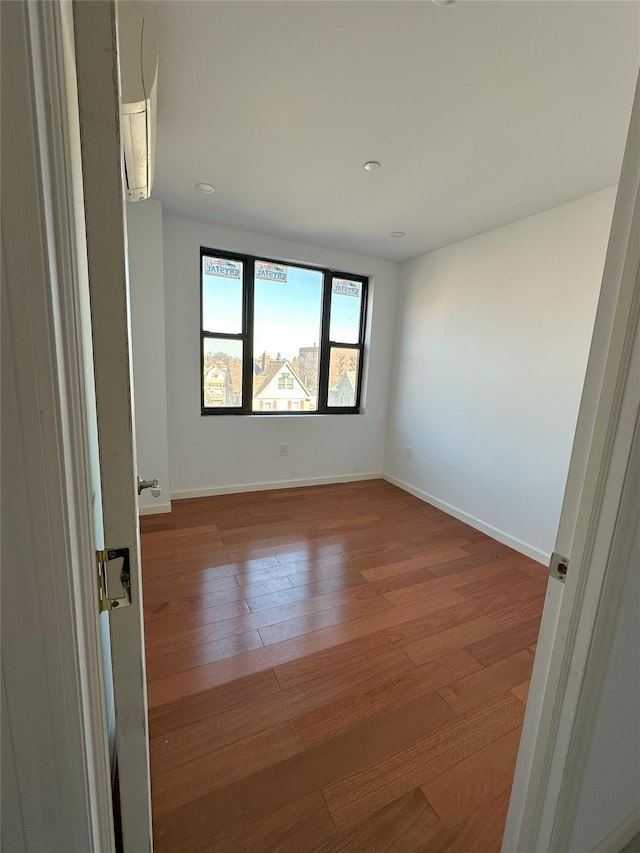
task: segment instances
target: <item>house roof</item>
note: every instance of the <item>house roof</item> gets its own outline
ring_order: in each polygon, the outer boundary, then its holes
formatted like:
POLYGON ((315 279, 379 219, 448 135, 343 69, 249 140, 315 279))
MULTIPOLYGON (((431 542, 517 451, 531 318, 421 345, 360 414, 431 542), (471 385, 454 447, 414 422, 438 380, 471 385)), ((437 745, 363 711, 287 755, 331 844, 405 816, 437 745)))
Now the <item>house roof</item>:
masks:
POLYGON ((349 382, 352 388, 355 389, 356 385, 356 371, 352 370, 347 370, 343 375, 349 382))
POLYGON ((357 382, 356 379, 356 371, 351 370, 347 370, 340 374, 333 385, 331 387, 332 390, 337 390, 342 384, 347 384, 355 391, 357 382))
POLYGON ((224 382, 226 382, 227 376, 227 372, 226 367, 215 364, 208 368, 204 370, 204 379, 215 379, 220 378, 224 382))
POLYGON ((254 376, 254 386, 253 393, 254 397, 259 396, 271 383, 275 378, 278 373, 286 367, 293 377, 301 387, 306 397, 310 395, 299 376, 288 360, 281 360, 279 361, 271 361, 265 372, 257 376, 254 376))
POLYGON ((266 370, 262 373, 254 377, 254 386, 253 391, 254 397, 261 393, 273 379, 278 372, 286 363, 285 361, 271 361, 266 370))
POLYGON ((232 389, 239 391, 242 387, 242 363, 241 359, 229 359, 228 365, 231 381, 232 389))

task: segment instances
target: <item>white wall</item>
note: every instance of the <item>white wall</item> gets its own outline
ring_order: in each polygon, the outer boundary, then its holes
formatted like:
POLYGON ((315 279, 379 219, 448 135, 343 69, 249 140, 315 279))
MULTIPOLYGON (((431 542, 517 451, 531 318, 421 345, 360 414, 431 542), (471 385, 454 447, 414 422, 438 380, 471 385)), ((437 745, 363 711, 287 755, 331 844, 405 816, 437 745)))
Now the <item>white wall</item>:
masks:
POLYGON ((148 479, 158 477, 163 491, 159 498, 154 498, 149 490, 144 490, 139 499, 141 513, 170 511, 169 453, 168 449, 164 282, 162 204, 158 201, 149 199, 127 205, 127 221, 132 334, 132 360, 133 364, 137 462, 139 476, 148 479))
POLYGON ((257 486, 332 481, 382 473, 397 288, 398 266, 393 263, 165 216, 164 221, 164 250, 166 303, 167 391, 171 493, 175 497, 257 486), (362 415, 283 417, 200 416, 199 319, 199 251, 201 246, 256 254, 288 261, 304 262, 371 276, 365 363, 362 415), (279 443, 289 444, 289 456, 279 457, 279 443))
POLYGON ((543 562, 553 550, 611 223, 615 190, 610 188, 404 263, 401 268, 401 287, 385 466, 390 479, 543 562), (413 459, 405 459, 406 447, 413 448, 413 459))

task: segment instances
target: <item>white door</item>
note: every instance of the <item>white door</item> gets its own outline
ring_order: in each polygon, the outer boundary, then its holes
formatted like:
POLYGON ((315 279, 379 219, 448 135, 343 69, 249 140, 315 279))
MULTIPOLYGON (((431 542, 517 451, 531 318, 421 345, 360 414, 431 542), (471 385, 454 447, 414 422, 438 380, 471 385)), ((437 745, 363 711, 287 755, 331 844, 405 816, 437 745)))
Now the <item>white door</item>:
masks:
MULTIPOLYGON (((579 770, 569 759, 578 734, 576 727, 589 654, 599 612, 605 603, 605 561, 593 559, 597 531, 610 549, 623 488, 626 461, 629 457, 636 414, 632 405, 622 410, 623 396, 629 389, 630 353, 638 325, 640 238, 640 79, 634 102, 606 260, 599 303, 556 542, 556 553, 569 559, 566 582, 550 577, 503 846, 504 853, 564 850, 573 819, 580 780, 579 770), (612 464, 617 436, 623 439, 619 469, 612 464), (613 505, 604 506, 605 486, 610 489, 613 505)), ((562 417, 562 411, 551 416, 562 417)))
POLYGON ((82 312, 74 260, 75 238, 67 155, 69 151, 59 23, 56 4, 0 3, 2 47, 1 248, 2 294, 2 752, 2 812, 0 848, 8 853, 60 850, 69 853, 108 853, 114 849, 109 765, 99 649, 88 468, 88 444, 82 412, 83 370, 77 319, 82 312))
POLYGON ((114 11, 111 3, 76 4, 87 194, 83 190, 72 7, 68 2, 2 4, 2 120, 3 474, 9 474, 10 501, 3 501, 3 739, 3 790, 2 849, 109 853, 115 849, 106 708, 113 708, 102 681, 95 548, 102 548, 103 510, 107 544, 130 549, 133 606, 102 616, 103 627, 111 619, 122 842, 125 853, 151 850, 151 831, 144 674, 133 467, 132 415, 128 358, 124 246, 114 79, 114 11), (90 317, 85 229, 85 203, 94 323, 90 317), (94 331, 98 419, 94 396, 91 325, 94 331))
POLYGON ((123 853, 144 853, 152 848, 147 710, 138 521, 136 501, 136 470, 130 350, 130 330, 126 243, 126 226, 119 132, 119 97, 115 82, 118 78, 115 4, 109 0, 73 3, 73 10, 84 199, 100 470, 96 490, 101 488, 105 549, 121 549, 128 554, 130 605, 126 599, 120 577, 125 558, 120 556, 108 564, 108 593, 119 600, 108 614, 115 714, 115 756, 117 779, 115 803, 116 833, 121 826, 123 853))

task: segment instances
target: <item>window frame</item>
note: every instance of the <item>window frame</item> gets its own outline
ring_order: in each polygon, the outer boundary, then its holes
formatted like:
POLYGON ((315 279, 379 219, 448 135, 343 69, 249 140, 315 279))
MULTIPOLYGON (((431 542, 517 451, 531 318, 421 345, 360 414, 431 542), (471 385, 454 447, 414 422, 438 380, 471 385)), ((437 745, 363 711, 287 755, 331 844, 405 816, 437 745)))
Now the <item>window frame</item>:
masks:
POLYGON ((325 267, 257 255, 251 255, 201 246, 199 256, 200 347, 199 369, 201 416, 217 416, 232 415, 265 417, 276 416, 296 417, 314 415, 361 414, 361 401, 364 367, 365 337, 368 305, 369 277, 325 267), (288 409, 252 410, 254 351, 253 353, 255 266, 256 262, 274 263, 323 273, 319 351, 318 390, 318 406, 316 410, 288 409), (204 283, 203 261, 204 257, 217 257, 243 263, 242 286, 242 329, 240 333, 215 332, 204 329, 203 299, 204 283), (215 338, 225 340, 239 340, 242 345, 242 406, 223 407, 204 406, 204 362, 205 340, 215 338), (357 344, 329 340, 332 287, 334 279, 347 279, 361 284, 361 302, 357 344), (329 389, 328 385, 331 350, 335 349, 353 349, 359 352, 359 364, 355 404, 351 406, 328 406, 329 389))

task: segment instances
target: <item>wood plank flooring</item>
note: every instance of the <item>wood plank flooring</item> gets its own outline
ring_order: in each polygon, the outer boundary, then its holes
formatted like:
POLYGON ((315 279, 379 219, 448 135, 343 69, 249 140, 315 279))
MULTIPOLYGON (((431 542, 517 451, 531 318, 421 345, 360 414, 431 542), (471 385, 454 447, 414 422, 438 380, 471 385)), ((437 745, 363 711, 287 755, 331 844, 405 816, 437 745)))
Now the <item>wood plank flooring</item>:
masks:
POLYGON ((174 501, 172 513, 141 518, 155 851, 161 853, 420 853, 443 851, 489 853, 500 848, 547 580, 547 569, 384 481, 374 481, 174 501))

